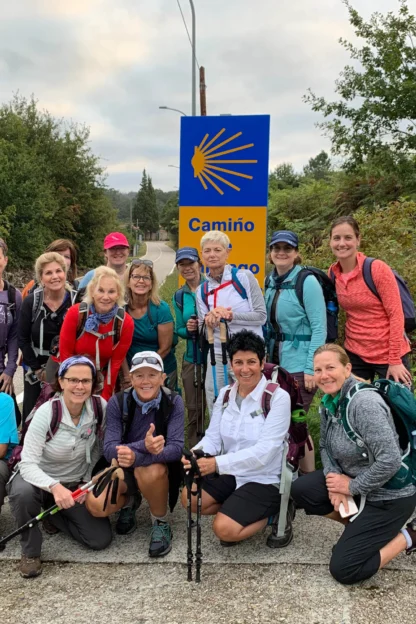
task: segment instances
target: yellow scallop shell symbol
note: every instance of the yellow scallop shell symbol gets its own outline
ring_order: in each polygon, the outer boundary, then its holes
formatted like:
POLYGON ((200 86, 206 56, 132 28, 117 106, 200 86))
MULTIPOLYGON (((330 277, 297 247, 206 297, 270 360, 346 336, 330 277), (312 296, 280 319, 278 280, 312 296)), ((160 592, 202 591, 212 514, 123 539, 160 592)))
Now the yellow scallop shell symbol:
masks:
POLYGON ((214 172, 218 171, 229 176, 235 176, 252 180, 253 176, 230 169, 217 166, 219 164, 255 164, 259 161, 253 159, 249 160, 245 159, 224 159, 218 160, 219 157, 251 148, 255 145, 252 143, 230 148, 232 149, 221 150, 222 147, 239 138, 243 132, 239 132, 217 144, 216 142, 226 129, 222 128, 208 143, 209 134, 206 134, 199 146, 195 146, 194 153, 191 162, 194 172, 194 177, 199 179, 204 189, 208 189, 207 183, 211 185, 217 192, 223 196, 224 192, 220 187, 212 178, 213 178, 230 187, 237 191, 242 190, 238 186, 214 172))

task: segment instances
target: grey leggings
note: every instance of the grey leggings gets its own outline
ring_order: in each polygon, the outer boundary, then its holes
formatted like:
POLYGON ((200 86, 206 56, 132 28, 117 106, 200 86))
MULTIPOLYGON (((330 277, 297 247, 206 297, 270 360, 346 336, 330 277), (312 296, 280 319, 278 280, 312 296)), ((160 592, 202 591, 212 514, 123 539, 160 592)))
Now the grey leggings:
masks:
MULTIPOLYGON (((109 519, 93 517, 83 504, 76 503, 74 507, 66 510, 62 510, 58 513, 49 517, 52 523, 64 533, 73 537, 76 541, 93 550, 101 550, 105 548, 111 543, 112 535, 109 519)), ((41 508, 46 509, 54 504, 54 499, 51 494, 26 482, 18 473, 8 486, 9 499, 17 527, 21 526, 40 513, 41 508)), ((38 525, 22 533, 21 538, 22 553, 29 557, 41 557, 42 534, 38 525)))

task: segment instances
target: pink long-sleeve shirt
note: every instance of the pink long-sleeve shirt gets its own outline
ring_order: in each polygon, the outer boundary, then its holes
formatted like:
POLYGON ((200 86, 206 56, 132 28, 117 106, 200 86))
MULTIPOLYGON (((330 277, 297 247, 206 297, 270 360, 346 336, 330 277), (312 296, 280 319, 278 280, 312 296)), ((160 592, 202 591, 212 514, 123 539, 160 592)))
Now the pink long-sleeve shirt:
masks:
POLYGON ((409 343, 404 330, 404 317, 398 285, 391 269, 387 264, 380 260, 375 260, 372 265, 372 276, 381 301, 368 289, 363 277, 362 267, 366 256, 362 252, 357 252, 357 265, 353 271, 343 274, 339 262, 332 265, 329 270, 329 275, 332 270, 336 278, 335 284, 339 303, 346 313, 346 335, 344 347, 368 363, 394 365, 401 364, 401 357, 410 351, 409 343))

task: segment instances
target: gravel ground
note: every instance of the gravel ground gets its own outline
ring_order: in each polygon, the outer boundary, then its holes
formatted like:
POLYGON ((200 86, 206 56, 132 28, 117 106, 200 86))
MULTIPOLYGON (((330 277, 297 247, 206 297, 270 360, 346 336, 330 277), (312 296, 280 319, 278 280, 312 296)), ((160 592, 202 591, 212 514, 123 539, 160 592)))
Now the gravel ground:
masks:
POLYGON ((416 578, 415 573, 386 571, 378 575, 368 584, 351 588, 339 586, 329 575, 325 566, 287 565, 207 565, 203 567, 201 584, 187 583, 185 566, 176 564, 149 565, 63 564, 45 564, 42 576, 36 579, 26 580, 20 578, 15 570, 16 564, 3 561, 0 570, 1 597, 0 602, 0 618, 3 624, 35 624, 49 622, 119 624, 130 622, 137 624, 178 624, 186 621, 192 624, 235 624, 292 623, 299 619, 310 624, 367 624, 371 622, 390 624, 415 624, 413 590, 416 578))

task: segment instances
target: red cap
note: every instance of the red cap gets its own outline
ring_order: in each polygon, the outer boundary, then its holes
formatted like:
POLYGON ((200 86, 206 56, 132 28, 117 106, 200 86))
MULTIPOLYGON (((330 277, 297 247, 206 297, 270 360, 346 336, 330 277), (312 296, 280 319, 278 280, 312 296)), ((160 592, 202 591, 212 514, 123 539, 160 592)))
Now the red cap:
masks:
POLYGON ((125 235, 119 232, 112 232, 105 237, 104 242, 104 251, 113 247, 120 246, 130 247, 129 243, 125 235))

